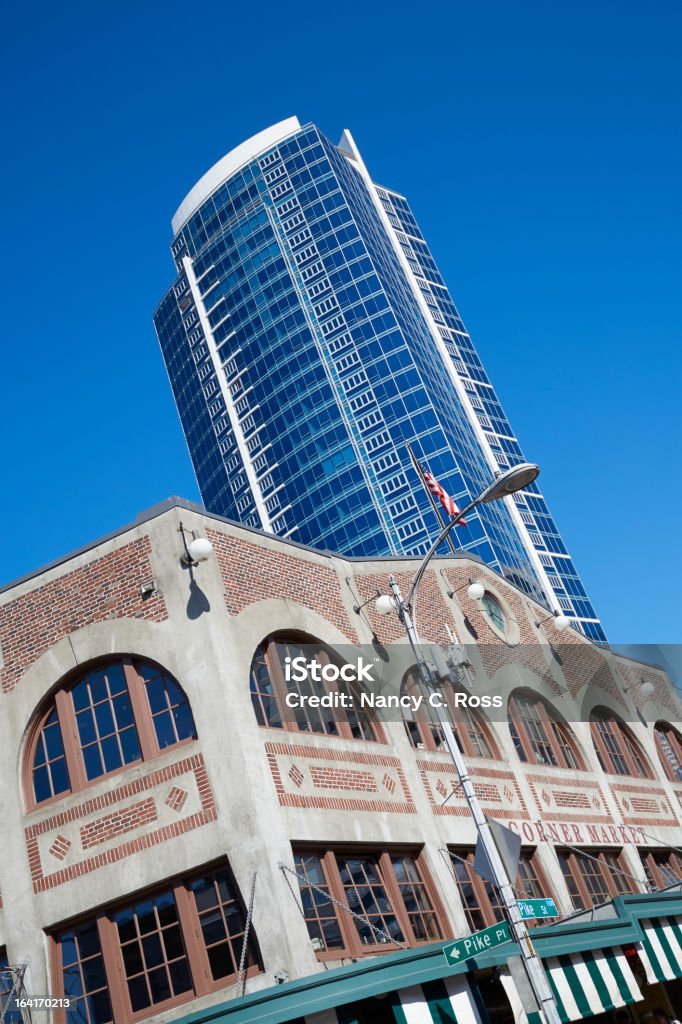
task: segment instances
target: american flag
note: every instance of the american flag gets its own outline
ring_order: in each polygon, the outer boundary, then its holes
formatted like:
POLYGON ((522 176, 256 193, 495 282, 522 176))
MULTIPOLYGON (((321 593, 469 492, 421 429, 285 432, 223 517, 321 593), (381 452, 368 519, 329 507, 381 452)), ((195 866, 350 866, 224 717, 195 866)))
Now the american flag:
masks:
MULTIPOLYGON (((458 516, 461 510, 454 500, 444 489, 431 473, 422 466, 423 478, 426 485, 431 494, 437 498, 447 514, 453 517, 458 516)), ((458 521, 464 525, 466 521, 463 518, 458 521)))

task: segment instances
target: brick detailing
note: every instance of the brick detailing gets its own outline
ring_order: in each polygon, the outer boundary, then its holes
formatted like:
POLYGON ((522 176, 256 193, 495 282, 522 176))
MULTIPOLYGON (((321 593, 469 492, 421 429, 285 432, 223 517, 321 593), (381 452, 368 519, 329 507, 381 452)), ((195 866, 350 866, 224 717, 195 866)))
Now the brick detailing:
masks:
POLYGON ((313 765, 310 769, 313 786, 317 788, 352 790, 363 792, 377 792, 377 785, 372 774, 365 771, 350 769, 342 769, 330 767, 321 767, 313 765))
POLYGON ((43 892, 88 874, 106 865, 114 863, 167 841, 177 839, 186 833, 216 820, 217 814, 202 755, 197 754, 156 770, 96 797, 39 821, 25 828, 25 836, 34 892, 43 892), (39 844, 39 838, 57 828, 66 827, 94 813, 116 805, 187 774, 193 775, 201 809, 180 820, 134 837, 52 873, 44 874, 39 844))
MULTIPOLYGON (((527 820, 529 816, 526 805, 514 774, 510 771, 488 768, 472 769, 471 774, 476 792, 484 807, 492 810, 496 818, 504 819, 527 820), (508 807, 502 804, 513 804, 508 807)), ((458 784, 458 780, 454 766, 445 760, 429 761, 418 759, 417 764, 423 784, 434 814, 441 815, 463 817, 470 813, 466 800, 458 784)))
POLYGON ((298 767, 297 765, 292 765, 290 769, 288 774, 291 779, 299 789, 304 780, 304 775, 298 767))
POLYGON ((554 790, 553 794, 555 805, 562 808, 583 808, 588 810, 592 807, 588 794, 572 791, 554 790))
POLYGON ((142 618, 158 622, 167 618, 166 602, 158 592, 143 600, 139 584, 152 576, 150 540, 145 536, 92 561, 0 606, 0 641, 5 665, 0 668, 0 682, 4 691, 12 691, 29 666, 60 639, 84 626, 111 618, 142 618))
MULTIPOLYGON (((419 603, 421 610, 419 618, 419 629, 421 638, 426 641, 441 644, 451 643, 445 624, 452 624, 452 614, 443 597, 438 585, 436 571, 428 568, 421 580, 419 592, 419 603)), ((404 639, 404 631, 396 615, 382 616, 375 611, 374 602, 370 600, 364 610, 371 623, 376 636, 384 644, 404 639)), ((369 600, 378 590, 386 591, 386 572, 378 574, 355 575, 352 580, 360 599, 359 604, 369 600)), ((415 568, 394 574, 403 594, 407 593, 412 582, 415 568)))
POLYGON ((561 776, 529 773, 526 778, 534 797, 536 806, 543 820, 585 823, 609 822, 612 817, 598 781, 561 776))
POLYGON ((668 799, 664 789, 641 782, 630 784, 612 783, 610 788, 624 822, 629 825, 637 825, 645 827, 671 827, 680 828, 680 823, 668 799))
POLYGON ((268 548, 262 542, 254 543, 208 528, 207 535, 214 547, 224 586, 226 606, 230 614, 235 615, 254 602, 267 599, 289 599, 317 611, 354 642, 358 639, 355 624, 350 621, 339 592, 339 580, 333 569, 310 558, 302 558, 278 548, 268 548))
POLYGON ((173 786, 169 791, 164 801, 164 803, 176 812, 180 812, 184 806, 188 797, 187 791, 177 786, 173 786))
POLYGON ((634 666, 618 661, 617 670, 629 692, 628 695, 641 711, 644 704, 651 699, 671 710, 674 716, 673 720, 678 720, 680 716, 680 708, 676 704, 673 692, 662 673, 643 665, 634 666), (642 681, 651 682, 656 689, 652 697, 642 698, 639 692, 642 681))
POLYGON ((103 843, 157 820, 158 816, 154 799, 150 797, 112 814, 95 820, 80 828, 81 845, 84 850, 103 843))
POLYGON ((400 760, 396 757, 330 748, 318 748, 294 742, 265 742, 265 749, 280 805, 286 806, 374 813, 378 811, 412 814, 416 811, 400 760), (364 792, 367 796, 335 796, 306 792, 291 793, 287 790, 283 776, 291 777, 286 768, 286 757, 295 757, 299 760, 335 762, 350 765, 347 769, 330 765, 308 764, 314 787, 316 777, 325 788, 334 788, 356 793, 364 792), (396 800, 383 799, 377 787, 376 769, 384 769, 383 778, 388 777, 394 784, 394 791, 383 781, 384 788, 391 794, 396 793, 396 800))
POLYGON ((60 861, 63 861, 70 849, 72 844, 67 838, 58 834, 49 849, 49 853, 54 857, 60 861))
POLYGON ((382 779, 382 784, 392 795, 395 791, 396 787, 396 783, 394 779, 387 773, 385 773, 382 779))

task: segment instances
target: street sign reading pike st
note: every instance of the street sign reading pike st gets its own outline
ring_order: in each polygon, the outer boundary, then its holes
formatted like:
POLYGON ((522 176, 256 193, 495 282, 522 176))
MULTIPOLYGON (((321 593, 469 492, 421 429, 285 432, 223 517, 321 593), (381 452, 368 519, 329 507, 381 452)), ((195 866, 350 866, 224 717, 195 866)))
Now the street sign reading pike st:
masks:
POLYGON ((504 943, 511 941, 509 926, 506 921, 500 921, 496 924, 442 948, 448 965, 454 965, 504 943))
POLYGON ((518 900, 516 902, 522 919, 554 918, 559 916, 559 912, 553 899, 548 897, 547 898, 518 900))

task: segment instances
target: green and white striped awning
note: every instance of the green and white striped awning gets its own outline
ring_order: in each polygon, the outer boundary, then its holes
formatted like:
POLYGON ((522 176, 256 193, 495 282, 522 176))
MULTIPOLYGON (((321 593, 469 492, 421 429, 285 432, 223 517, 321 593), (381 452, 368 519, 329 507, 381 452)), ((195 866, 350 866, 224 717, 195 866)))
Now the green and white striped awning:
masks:
POLYGON ((547 958, 544 962, 548 977, 556 999, 560 1015, 565 1022, 577 1021, 642 1000, 643 996, 622 947, 615 947, 547 958))
POLYGON ((682 977, 682 917, 662 917, 650 920, 642 919, 640 923, 644 935, 643 940, 636 948, 645 970, 649 982, 654 983, 672 980, 682 977))
MULTIPOLYGON (((483 1024, 465 975, 433 981, 387 994, 397 1024, 483 1024)), ((352 1005, 304 1017, 302 1024, 357 1024, 357 1017, 352 1005)))

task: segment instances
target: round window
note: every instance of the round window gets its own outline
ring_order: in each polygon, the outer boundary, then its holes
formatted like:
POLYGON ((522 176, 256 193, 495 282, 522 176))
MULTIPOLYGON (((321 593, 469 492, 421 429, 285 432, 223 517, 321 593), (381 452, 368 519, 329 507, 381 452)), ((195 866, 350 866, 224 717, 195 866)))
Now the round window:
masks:
POLYGON ((506 630, 507 622, 505 614, 499 602, 490 592, 486 592, 482 599, 482 605, 486 616, 493 625, 503 634, 506 630))

